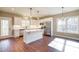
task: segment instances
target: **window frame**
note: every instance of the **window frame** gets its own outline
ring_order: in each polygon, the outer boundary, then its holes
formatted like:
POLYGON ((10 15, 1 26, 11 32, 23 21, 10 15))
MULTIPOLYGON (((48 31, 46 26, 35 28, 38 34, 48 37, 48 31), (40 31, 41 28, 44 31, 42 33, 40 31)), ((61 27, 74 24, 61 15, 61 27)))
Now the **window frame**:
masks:
MULTIPOLYGON (((57 21, 56 23, 57 23, 57 28, 57 32, 66 33, 75 34, 79 34, 79 16, 70 16, 66 17, 63 17, 64 20, 65 19, 66 19, 65 22, 66 23, 65 28, 67 30, 62 31, 58 30, 58 24, 57 22, 58 22, 58 21, 62 19, 62 17, 61 18, 57 18, 57 21), (78 27, 77 25, 78 29, 77 27, 78 30, 73 32, 68 32, 68 23, 67 25, 68 21, 67 23, 67 18, 71 18, 69 17, 78 17, 78 25, 77 23, 78 27)), ((76 24, 75 23, 75 25, 76 25, 76 24)))

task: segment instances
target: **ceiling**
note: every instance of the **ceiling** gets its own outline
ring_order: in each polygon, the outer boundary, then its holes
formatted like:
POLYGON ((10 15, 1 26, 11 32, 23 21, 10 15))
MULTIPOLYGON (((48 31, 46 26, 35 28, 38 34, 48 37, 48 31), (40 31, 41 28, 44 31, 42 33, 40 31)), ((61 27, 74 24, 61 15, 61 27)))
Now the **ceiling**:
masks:
MULTIPOLYGON (((41 16, 45 16, 58 14, 62 12, 62 8, 60 7, 33 7, 32 10, 32 16, 37 16, 37 15, 41 17, 41 16), (37 14, 37 11, 39 11, 39 14, 37 14)), ((29 15, 30 10, 29 12, 30 7, 0 7, 0 11, 3 11, 12 13, 19 14, 23 16, 29 16, 30 14, 29 15)), ((75 11, 73 10, 78 10, 79 8, 79 7, 65 7, 63 10, 64 14, 66 12, 75 11)))

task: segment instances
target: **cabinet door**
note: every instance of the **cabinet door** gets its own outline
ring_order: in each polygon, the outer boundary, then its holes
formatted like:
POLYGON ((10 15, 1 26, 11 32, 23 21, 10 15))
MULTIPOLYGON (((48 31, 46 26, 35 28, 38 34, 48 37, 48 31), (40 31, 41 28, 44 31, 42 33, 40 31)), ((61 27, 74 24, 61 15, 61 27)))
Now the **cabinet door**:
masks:
POLYGON ((14 37, 19 37, 20 35, 20 31, 18 30, 14 30, 14 37))

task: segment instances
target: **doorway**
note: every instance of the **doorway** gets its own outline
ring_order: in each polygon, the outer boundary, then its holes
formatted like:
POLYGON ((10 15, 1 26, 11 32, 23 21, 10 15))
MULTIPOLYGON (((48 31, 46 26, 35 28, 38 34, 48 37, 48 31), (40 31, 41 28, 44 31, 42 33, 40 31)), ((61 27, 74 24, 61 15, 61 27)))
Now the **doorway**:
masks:
POLYGON ((9 18, 5 17, 1 17, 3 18, 0 18, 0 29, 1 27, 0 31, 0 33, 1 31, 0 36, 8 36, 10 31, 10 26, 9 25, 10 21, 9 23, 9 18))

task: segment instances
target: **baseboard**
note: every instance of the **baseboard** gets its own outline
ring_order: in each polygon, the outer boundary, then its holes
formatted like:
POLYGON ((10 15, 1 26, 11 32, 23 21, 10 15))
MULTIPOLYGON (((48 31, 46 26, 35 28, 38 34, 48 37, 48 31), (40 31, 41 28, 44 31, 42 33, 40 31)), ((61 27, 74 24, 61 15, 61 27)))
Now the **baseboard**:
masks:
POLYGON ((6 37, 0 38, 0 40, 10 39, 11 38, 15 38, 11 36, 12 37, 6 37))

